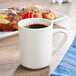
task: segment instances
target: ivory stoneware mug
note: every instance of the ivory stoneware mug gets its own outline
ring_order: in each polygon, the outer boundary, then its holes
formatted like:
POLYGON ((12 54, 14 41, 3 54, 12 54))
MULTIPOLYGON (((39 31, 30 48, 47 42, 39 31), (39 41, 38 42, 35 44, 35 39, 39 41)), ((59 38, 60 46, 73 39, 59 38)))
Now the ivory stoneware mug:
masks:
POLYGON ((38 69, 43 68, 47 66, 51 63, 52 58, 52 54, 56 51, 63 45, 67 38, 67 32, 63 29, 53 29, 53 22, 50 21, 50 20, 39 18, 27 18, 29 19, 24 19, 20 21, 19 21, 18 25, 19 29, 19 34, 20 50, 20 61, 21 65, 23 65, 25 67, 32 69, 38 69), (54 49, 52 45, 53 41, 52 43, 53 39, 52 41, 53 37, 53 34, 57 34, 59 33, 63 33, 64 35, 64 37, 60 44, 55 48, 54 49), (31 25, 35 25, 34 26, 36 25, 37 27, 33 28, 35 27, 31 27, 31 25), (39 26, 39 28, 38 25, 44 25, 41 27, 39 26), (46 25, 45 27, 43 26, 46 25))

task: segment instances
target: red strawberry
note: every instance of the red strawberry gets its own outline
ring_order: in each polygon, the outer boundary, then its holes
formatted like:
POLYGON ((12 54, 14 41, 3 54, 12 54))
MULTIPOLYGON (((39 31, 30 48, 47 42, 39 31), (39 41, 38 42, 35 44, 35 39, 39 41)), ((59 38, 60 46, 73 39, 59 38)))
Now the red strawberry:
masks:
POLYGON ((33 13, 31 11, 29 15, 30 17, 28 18, 33 18, 33 13))
POLYGON ((34 15, 33 13, 33 18, 42 18, 42 16, 40 14, 36 13, 34 15))
POLYGON ((23 19, 30 18, 43 18, 41 17, 43 16, 38 13, 26 12, 24 15, 23 19))
POLYGON ((29 18, 29 14, 31 13, 28 12, 26 13, 27 15, 26 14, 27 18, 29 18))
POLYGON ((27 13, 25 13, 23 17, 23 19, 26 19, 27 17, 27 13))

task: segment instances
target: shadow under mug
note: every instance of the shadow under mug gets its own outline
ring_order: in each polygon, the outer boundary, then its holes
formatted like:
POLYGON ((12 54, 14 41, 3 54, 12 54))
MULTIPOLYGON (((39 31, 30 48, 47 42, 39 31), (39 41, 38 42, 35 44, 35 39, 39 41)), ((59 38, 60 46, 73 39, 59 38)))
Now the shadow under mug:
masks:
POLYGON ((32 69, 38 69, 43 68, 47 66, 51 63, 53 53, 54 54, 61 46, 62 48, 62 46, 65 42, 67 38, 67 33, 65 29, 53 29, 53 22, 50 21, 50 20, 39 18, 31 18, 22 20, 18 23, 19 30, 19 34, 20 50, 20 61, 21 65, 23 65, 25 67, 32 69), (53 34, 57 34, 59 33, 63 33, 64 35, 63 39, 59 45, 53 49, 52 43, 53 39, 52 41, 53 37, 53 34), (32 25, 30 24, 43 24, 48 26, 44 28, 35 29, 29 28, 24 28, 24 26, 28 25, 32 25))

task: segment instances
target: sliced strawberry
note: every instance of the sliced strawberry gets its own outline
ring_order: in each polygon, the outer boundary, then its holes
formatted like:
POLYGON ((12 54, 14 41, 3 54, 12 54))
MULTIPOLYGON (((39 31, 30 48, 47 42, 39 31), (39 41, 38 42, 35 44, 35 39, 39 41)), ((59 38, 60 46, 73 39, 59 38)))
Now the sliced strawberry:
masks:
POLYGON ((38 13, 28 12, 27 11, 24 15, 23 19, 30 18, 43 18, 41 17, 43 16, 38 13))
POLYGON ((32 16, 35 18, 42 18, 42 16, 40 14, 36 13, 32 16))
POLYGON ((29 16, 31 17, 29 18, 33 18, 33 13, 31 11, 29 16))
POLYGON ((23 19, 26 19, 27 17, 27 13, 25 13, 23 17, 23 19))
POLYGON ((27 18, 30 18, 30 12, 27 12, 27 18))

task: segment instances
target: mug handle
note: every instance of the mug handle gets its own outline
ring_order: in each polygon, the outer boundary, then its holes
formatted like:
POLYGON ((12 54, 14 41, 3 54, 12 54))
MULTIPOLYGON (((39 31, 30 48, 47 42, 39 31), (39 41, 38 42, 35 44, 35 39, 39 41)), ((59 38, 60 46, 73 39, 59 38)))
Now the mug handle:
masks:
POLYGON ((63 40, 60 42, 58 46, 53 49, 53 54, 60 48, 61 48, 67 39, 67 34, 66 30, 62 29, 54 29, 53 32, 53 34, 62 33, 64 34, 63 40))

